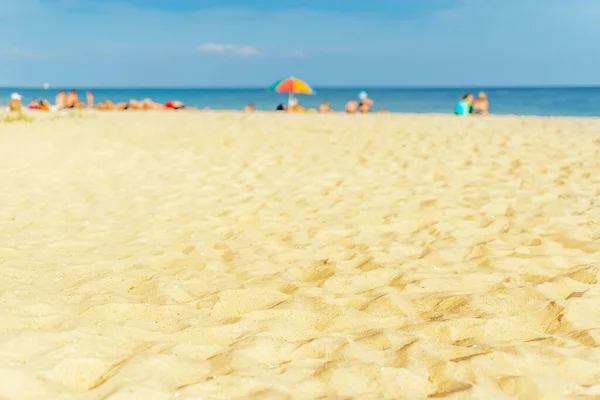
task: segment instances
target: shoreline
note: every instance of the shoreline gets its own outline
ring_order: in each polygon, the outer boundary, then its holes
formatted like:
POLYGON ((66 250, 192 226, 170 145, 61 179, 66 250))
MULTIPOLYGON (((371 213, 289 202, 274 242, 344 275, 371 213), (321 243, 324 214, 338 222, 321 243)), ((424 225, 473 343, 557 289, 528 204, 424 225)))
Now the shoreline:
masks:
MULTIPOLYGON (((600 119, 600 116, 556 115, 500 114, 495 114, 491 113, 485 116, 474 115, 464 116, 457 116, 452 113, 430 113, 424 112, 420 113, 381 111, 375 111, 364 114, 358 113, 351 114, 341 111, 323 113, 319 113, 315 111, 307 112, 292 112, 269 110, 255 110, 251 112, 246 112, 242 110, 226 109, 198 109, 176 110, 102 110, 84 108, 82 109, 65 109, 57 111, 43 111, 23 109, 22 114, 29 116, 63 116, 75 113, 80 113, 92 115, 113 114, 170 114, 174 113, 183 114, 196 114, 200 113, 211 114, 242 114, 246 115, 259 114, 277 115, 281 114, 296 115, 317 115, 321 116, 336 115, 342 115, 359 117, 368 116, 401 116, 408 117, 412 116, 417 117, 421 116, 450 117, 458 119, 474 120, 504 118, 535 118, 558 119, 586 119, 595 120, 600 119)), ((0 116, 13 115, 18 114, 9 112, 2 106, 0 106, 0 116)))

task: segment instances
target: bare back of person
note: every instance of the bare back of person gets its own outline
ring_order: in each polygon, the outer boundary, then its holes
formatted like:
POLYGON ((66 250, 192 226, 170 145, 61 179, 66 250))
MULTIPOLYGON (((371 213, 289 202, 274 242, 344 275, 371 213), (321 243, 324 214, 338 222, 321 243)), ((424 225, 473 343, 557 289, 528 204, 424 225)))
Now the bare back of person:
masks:
POLYGON ((354 99, 350 100, 346 103, 345 110, 348 113, 356 113, 356 112, 358 108, 358 103, 354 99))
POLYGON ((66 95, 64 91, 62 90, 58 92, 55 98, 55 104, 57 108, 65 108, 66 106, 66 95))
POLYGON ((472 105, 474 115, 475 114, 483 115, 487 115, 488 113, 489 107, 489 103, 487 99, 487 95, 483 92, 481 92, 478 96, 473 102, 472 105))

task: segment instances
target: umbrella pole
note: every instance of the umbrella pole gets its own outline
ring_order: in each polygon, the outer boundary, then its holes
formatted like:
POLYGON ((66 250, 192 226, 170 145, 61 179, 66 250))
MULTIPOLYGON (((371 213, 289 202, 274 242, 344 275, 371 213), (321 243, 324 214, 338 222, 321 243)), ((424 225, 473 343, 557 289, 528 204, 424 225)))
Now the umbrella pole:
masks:
POLYGON ((293 93, 290 92, 288 98, 288 102, 287 109, 289 113, 290 110, 290 104, 292 103, 293 93))

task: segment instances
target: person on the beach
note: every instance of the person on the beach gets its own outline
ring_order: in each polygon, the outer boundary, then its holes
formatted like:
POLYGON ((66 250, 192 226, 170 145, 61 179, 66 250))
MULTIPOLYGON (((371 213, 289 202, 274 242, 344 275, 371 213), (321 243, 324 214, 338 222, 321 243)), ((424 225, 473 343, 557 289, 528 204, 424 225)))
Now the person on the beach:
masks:
POLYGON ((16 93, 12 93, 10 98, 9 105, 9 111, 14 112, 20 112, 22 109, 22 97, 20 94, 16 93))
POLYGON ((65 108, 84 108, 84 104, 78 100, 77 90, 73 89, 66 95, 65 104, 65 108))
POLYGON ((471 94, 466 94, 461 97, 461 98, 457 103, 454 110, 455 115, 463 116, 471 114, 473 111, 473 95, 471 94))
POLYGON ((255 110, 255 106, 254 103, 252 103, 248 104, 248 105, 244 107, 243 111, 246 112, 251 112, 255 110))
POLYGON ((486 115, 488 114, 489 106, 489 102, 488 102, 486 94, 484 92, 480 92, 477 98, 473 101, 472 105, 472 109, 474 114, 482 115, 486 115))
POLYGON ((57 109, 61 109, 66 107, 66 95, 64 90, 60 90, 57 94, 55 98, 55 105, 57 109))
POLYGON ((363 91, 363 92, 359 93, 359 99, 358 108, 361 113, 368 113, 373 104, 373 101, 369 98, 368 97, 367 93, 363 91))
POLYGON ((348 113, 356 113, 356 112, 358 108, 358 104, 356 100, 352 99, 348 101, 345 106, 345 111, 348 113))
POLYGON ((291 112, 304 112, 306 111, 304 107, 300 106, 297 99, 293 97, 293 98, 290 99, 288 107, 288 111, 291 112))
POLYGON ((324 113, 333 112, 333 111, 330 106, 328 101, 326 100, 322 102, 323 103, 319 106, 318 111, 320 113, 324 113))
POLYGON ((122 109, 125 110, 139 110, 143 108, 142 103, 138 101, 135 99, 131 99, 124 105, 126 106, 122 109))
POLYGON ((36 98, 33 98, 27 107, 27 109, 33 110, 38 108, 39 106, 39 104, 36 98))
POLYGON ((159 103, 153 101, 149 98, 145 98, 140 102, 142 110, 161 110, 163 109, 163 105, 159 103))
POLYGON ((186 106, 180 101, 176 100, 174 101, 168 101, 165 103, 164 104, 164 108, 166 109, 170 109, 175 110, 184 109, 186 106))
POLYGON ((95 109, 103 111, 108 111, 125 110, 127 107, 128 102, 115 103, 117 104, 114 103, 110 100, 104 100, 106 101, 102 101, 95 105, 95 109))
POLYGON ((94 106, 94 97, 92 93, 88 90, 85 94, 86 94, 87 107, 89 108, 93 108, 94 106))
POLYGON ((283 103, 279 104, 276 108, 275 111, 287 111, 287 106, 284 104, 283 103))
POLYGON ((49 111, 51 110, 51 106, 50 102, 44 99, 41 99, 38 105, 37 109, 41 111, 49 111))

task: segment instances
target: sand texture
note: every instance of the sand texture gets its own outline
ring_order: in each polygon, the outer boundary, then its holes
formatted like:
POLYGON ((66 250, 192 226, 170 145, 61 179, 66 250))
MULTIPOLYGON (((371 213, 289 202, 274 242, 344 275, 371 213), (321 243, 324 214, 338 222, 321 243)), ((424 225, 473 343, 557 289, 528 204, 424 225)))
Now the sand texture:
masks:
POLYGON ((600 120, 502 117, 460 119, 451 116, 379 115, 373 116, 212 113, 120 113, 39 119, 32 123, 0 124, 0 398, 13 399, 383 399, 447 398, 452 399, 600 399, 600 120))

